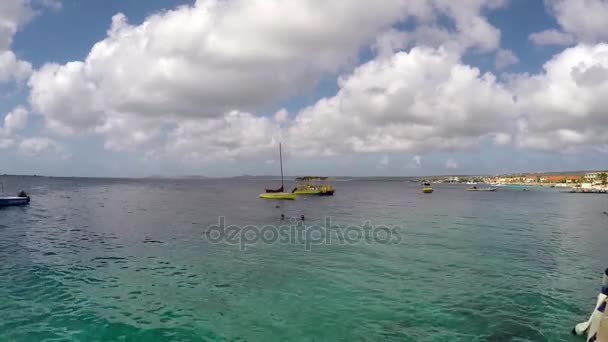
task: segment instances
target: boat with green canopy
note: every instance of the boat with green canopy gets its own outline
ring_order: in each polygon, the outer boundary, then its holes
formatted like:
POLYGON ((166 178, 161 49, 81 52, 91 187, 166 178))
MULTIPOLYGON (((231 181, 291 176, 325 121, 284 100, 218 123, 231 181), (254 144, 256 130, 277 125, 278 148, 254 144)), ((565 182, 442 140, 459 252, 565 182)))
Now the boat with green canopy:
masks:
POLYGON ((281 174, 281 187, 277 189, 266 189, 264 193, 260 194, 259 197, 263 199, 280 200, 294 200, 297 198, 297 194, 284 192, 284 180, 282 160, 282 146, 280 142, 279 145, 280 168, 281 174))
POLYGON ((309 195, 330 196, 334 196, 335 189, 329 182, 329 177, 309 176, 296 178, 297 187, 293 189, 292 193, 299 195, 309 195))

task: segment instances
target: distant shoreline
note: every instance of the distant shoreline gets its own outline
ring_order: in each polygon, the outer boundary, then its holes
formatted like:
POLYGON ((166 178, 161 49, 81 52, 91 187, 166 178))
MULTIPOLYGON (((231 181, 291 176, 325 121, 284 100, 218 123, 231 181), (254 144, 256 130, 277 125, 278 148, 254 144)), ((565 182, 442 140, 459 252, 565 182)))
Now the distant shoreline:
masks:
MULTIPOLYGON (((280 179, 281 175, 248 175, 219 177, 199 175, 177 175, 167 176, 161 175, 139 176, 53 176, 33 174, 32 175, 14 174, 1 174, 0 177, 17 177, 48 178, 69 179, 73 178, 80 179, 109 179, 142 180, 210 180, 233 179, 268 180, 280 179)), ((466 184, 466 181, 449 181, 448 178, 457 178, 479 180, 500 177, 495 175, 478 175, 438 175, 416 176, 327 176, 329 181, 368 181, 391 182, 416 182, 429 181, 439 183, 466 184)), ((596 171, 576 171, 570 172, 562 171, 564 172, 544 173, 521 173, 506 175, 503 177, 520 177, 523 175, 535 176, 560 175, 564 174, 575 175, 583 175, 589 172, 598 172, 596 171)), ((534 186, 548 187, 560 184, 566 184, 575 186, 579 183, 524 183, 520 182, 514 183, 506 183, 498 183, 504 185, 511 185, 534 186)), ((294 176, 285 176, 286 180, 293 181, 303 175, 296 175, 294 176)), ((478 183, 483 184, 480 180, 478 183)))

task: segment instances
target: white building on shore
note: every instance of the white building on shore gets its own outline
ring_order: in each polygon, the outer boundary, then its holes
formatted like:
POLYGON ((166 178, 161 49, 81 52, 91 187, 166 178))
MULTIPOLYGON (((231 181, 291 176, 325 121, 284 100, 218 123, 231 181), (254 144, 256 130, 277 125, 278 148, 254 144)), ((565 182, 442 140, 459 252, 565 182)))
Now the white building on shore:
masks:
POLYGON ((589 172, 584 175, 584 178, 587 180, 593 180, 600 179, 601 175, 605 173, 608 174, 608 171, 598 171, 596 172, 589 172))

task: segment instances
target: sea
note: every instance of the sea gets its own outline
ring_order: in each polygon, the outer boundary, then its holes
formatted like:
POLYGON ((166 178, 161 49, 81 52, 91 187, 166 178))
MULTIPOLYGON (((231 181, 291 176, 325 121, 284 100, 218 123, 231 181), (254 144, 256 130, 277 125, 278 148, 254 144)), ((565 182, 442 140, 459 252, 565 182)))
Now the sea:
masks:
POLYGON ((400 181, 364 180, 337 181, 334 197, 300 197, 294 201, 268 201, 257 197, 266 187, 278 187, 277 180, 239 179, 98 179, 1 176, 7 195, 23 189, 33 198, 28 206, 0 208, 0 341, 489 341, 585 341, 570 334, 574 325, 587 319, 592 310, 608 260, 608 194, 567 194, 548 188, 501 187, 497 192, 468 192, 465 185, 434 184, 435 193, 423 195, 420 184, 400 181))

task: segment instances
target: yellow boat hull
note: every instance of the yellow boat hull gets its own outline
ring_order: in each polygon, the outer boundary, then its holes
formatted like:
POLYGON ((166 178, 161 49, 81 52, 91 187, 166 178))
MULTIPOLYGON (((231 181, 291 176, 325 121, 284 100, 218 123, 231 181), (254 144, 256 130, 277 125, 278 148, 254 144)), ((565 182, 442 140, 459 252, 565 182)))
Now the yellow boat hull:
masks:
POLYGON ((298 197, 297 196, 296 194, 286 193, 264 193, 259 195, 259 197, 263 199, 282 200, 294 200, 298 197))
POLYGON ((431 188, 423 188, 422 192, 425 193, 433 193, 434 190, 431 188))
POLYGON ((321 193, 321 191, 317 190, 296 190, 294 193, 298 195, 320 195, 321 193))

